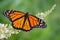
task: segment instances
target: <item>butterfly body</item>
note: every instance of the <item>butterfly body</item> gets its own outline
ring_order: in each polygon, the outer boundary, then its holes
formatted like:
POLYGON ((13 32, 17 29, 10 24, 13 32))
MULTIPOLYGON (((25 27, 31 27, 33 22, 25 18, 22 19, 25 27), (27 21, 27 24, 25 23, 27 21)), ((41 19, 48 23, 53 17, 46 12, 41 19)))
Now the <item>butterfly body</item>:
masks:
POLYGON ((46 27, 46 23, 41 19, 36 17, 37 16, 30 15, 30 14, 18 11, 11 10, 7 10, 3 13, 8 19, 9 17, 9 19, 12 23, 13 28, 25 31, 29 31, 33 28, 37 28, 35 27, 39 28, 42 27, 40 28, 45 28, 46 27))

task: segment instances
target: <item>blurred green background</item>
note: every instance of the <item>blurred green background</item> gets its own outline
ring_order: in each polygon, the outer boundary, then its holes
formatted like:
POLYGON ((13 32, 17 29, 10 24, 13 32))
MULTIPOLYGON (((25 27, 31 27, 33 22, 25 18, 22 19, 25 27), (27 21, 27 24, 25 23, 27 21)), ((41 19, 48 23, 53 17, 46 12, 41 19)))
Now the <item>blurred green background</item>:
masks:
POLYGON ((32 14, 33 15, 37 14, 39 12, 43 12, 48 10, 49 9, 55 4, 58 5, 56 7, 50 15, 49 13, 49 17, 48 15, 46 19, 45 17, 46 20, 47 28, 41 29, 43 28, 36 28, 28 32, 21 31, 20 33, 16 35, 16 34, 13 35, 9 38, 5 40, 60 40, 60 0, 0 0, 0 23, 4 23, 7 24, 5 23, 9 24, 11 22, 7 19, 9 18, 7 18, 2 14, 4 10, 15 10, 24 12, 28 12, 32 14))

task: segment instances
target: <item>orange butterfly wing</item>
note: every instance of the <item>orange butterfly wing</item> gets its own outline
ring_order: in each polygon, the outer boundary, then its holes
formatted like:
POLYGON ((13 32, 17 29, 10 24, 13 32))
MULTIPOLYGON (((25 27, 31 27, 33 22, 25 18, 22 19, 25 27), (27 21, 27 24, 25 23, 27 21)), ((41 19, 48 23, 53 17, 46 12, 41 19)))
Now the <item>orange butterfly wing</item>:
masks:
POLYGON ((12 21, 13 21, 25 15, 23 14, 25 13, 21 12, 14 11, 14 12, 9 15, 9 16, 11 20, 12 21))
POLYGON ((39 26, 39 19, 37 17, 29 15, 29 20, 32 28, 33 27, 39 26))
POLYGON ((28 18, 27 18, 23 26, 23 30, 27 31, 31 30, 31 29, 28 18))
POLYGON ((17 21, 12 22, 12 26, 17 29, 22 29, 22 28, 24 21, 24 17, 21 18, 16 20, 17 21))
POLYGON ((11 13, 10 13, 9 17, 10 17, 11 22, 12 20, 12 26, 16 29, 22 29, 23 27, 24 19, 24 15, 26 15, 22 12, 15 11, 11 13))

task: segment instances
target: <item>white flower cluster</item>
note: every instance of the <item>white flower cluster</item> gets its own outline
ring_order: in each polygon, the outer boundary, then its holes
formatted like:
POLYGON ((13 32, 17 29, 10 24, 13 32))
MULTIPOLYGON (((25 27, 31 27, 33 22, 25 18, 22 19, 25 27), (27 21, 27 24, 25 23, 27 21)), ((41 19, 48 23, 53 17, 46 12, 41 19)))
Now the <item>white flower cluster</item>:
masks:
POLYGON ((12 35, 10 34, 17 34, 21 31, 20 30, 16 30, 13 28, 12 27, 9 23, 9 25, 7 24, 1 24, 0 22, 0 39, 2 39, 6 38, 6 39, 12 35))
POLYGON ((41 17, 39 18, 44 19, 55 9, 56 5, 57 4, 54 4, 51 9, 44 12, 39 13, 39 11, 37 15, 36 13, 36 16, 41 17))

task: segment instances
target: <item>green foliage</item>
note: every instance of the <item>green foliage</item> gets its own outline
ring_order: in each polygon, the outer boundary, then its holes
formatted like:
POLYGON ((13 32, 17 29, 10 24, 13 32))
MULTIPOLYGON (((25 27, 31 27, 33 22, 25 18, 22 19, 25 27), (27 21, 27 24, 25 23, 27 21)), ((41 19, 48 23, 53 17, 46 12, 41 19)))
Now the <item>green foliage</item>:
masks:
POLYGON ((15 10, 24 12, 28 12, 32 14, 33 15, 37 14, 39 12, 43 12, 51 8, 53 4, 57 4, 57 6, 52 13, 48 16, 47 16, 46 20, 47 28, 41 29, 43 28, 36 28, 28 32, 21 31, 19 34, 15 35, 15 34, 10 37, 10 38, 4 40, 60 40, 60 1, 56 0, 0 0, 0 23, 5 23, 9 24, 11 22, 7 19, 9 18, 7 18, 3 15, 3 11, 6 10, 15 10))

